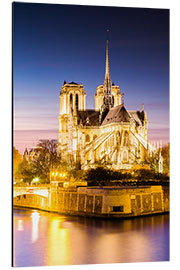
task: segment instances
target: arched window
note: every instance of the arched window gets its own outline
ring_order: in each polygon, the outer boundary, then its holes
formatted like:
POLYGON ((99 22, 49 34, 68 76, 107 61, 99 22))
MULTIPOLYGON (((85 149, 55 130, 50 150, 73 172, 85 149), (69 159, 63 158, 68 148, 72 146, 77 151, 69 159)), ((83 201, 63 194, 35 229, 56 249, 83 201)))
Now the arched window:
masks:
POLYGON ((71 92, 70 97, 70 108, 72 108, 73 104, 73 96, 71 92))
POLYGON ((128 155, 127 151, 124 151, 123 154, 123 161, 126 162, 128 161, 128 155))
POLYGON ((97 135, 94 135, 93 138, 94 141, 97 137, 97 135))
POLYGON ((121 136, 119 131, 118 130, 116 134, 117 144, 120 145, 121 141, 121 136))
POLYGON ((77 93, 75 97, 75 103, 76 109, 77 111, 79 107, 78 104, 79 100, 78 95, 77 93))
POLYGON ((88 142, 90 142, 90 137, 87 133, 85 141, 88 142))
POLYGON ((128 146, 129 142, 129 136, 127 131, 125 131, 124 136, 124 146, 128 146))

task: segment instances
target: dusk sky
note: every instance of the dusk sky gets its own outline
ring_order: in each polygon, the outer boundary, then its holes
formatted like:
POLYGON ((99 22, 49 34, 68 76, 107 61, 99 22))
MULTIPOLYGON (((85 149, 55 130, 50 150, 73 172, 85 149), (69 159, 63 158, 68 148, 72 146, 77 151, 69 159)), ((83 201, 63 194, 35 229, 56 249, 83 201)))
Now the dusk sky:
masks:
POLYGON ((59 94, 64 81, 82 83, 87 94, 86 99, 87 108, 94 108, 94 98, 96 87, 104 82, 106 45, 106 29, 110 29, 110 35, 109 52, 111 81, 120 86, 120 91, 125 94, 124 98, 126 110, 141 110, 143 102, 148 117, 149 125, 149 141, 157 141, 161 140, 163 144, 169 142, 169 10, 161 9, 128 8, 114 7, 104 7, 40 4, 14 3, 13 22, 13 60, 14 126, 14 145, 22 154, 26 147, 32 147, 41 139, 58 139, 59 94))

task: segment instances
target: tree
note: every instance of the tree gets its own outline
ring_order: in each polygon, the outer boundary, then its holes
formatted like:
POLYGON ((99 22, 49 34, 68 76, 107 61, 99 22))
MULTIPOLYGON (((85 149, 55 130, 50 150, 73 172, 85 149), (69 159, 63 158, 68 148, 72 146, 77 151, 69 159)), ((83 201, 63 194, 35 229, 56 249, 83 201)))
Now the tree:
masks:
POLYGON ((31 182, 34 177, 33 169, 30 162, 29 162, 24 158, 22 162, 19 165, 17 173, 17 177, 23 181, 23 182, 27 183, 31 183, 31 182))
MULTIPOLYGON (((164 147, 162 148, 161 153, 161 154, 163 158, 163 174, 165 174, 169 175, 169 164, 170 160, 169 153, 170 144, 169 143, 164 147)), ((159 171, 159 151, 161 150, 159 150, 157 151, 155 152, 157 153, 153 153, 153 156, 149 158, 149 161, 151 169, 155 171, 157 174, 159 171)))
POLYGON ((55 140, 40 140, 39 144, 38 145, 39 149, 37 154, 35 158, 31 161, 30 160, 32 170, 34 177, 38 177, 39 178, 41 183, 49 183, 50 179, 50 171, 53 170, 57 170, 60 168, 61 162, 61 158, 59 154, 58 156, 57 149, 57 141, 55 140))
POLYGON ((104 181, 108 181, 111 180, 111 170, 98 166, 100 167, 89 169, 86 173, 85 177, 85 181, 89 182, 87 183, 93 185, 98 185, 100 186, 104 184, 104 181))
POLYGON ((87 181, 89 186, 94 186, 92 185, 99 186, 128 186, 149 185, 168 185, 169 183, 169 178, 167 175, 156 172, 153 170, 148 167, 150 166, 144 166, 138 167, 138 166, 133 169, 124 171, 122 170, 117 171, 105 168, 106 167, 98 167, 94 169, 90 169, 86 172, 85 173, 84 180, 87 181))
POLYGON ((83 170, 78 169, 74 168, 75 169, 68 168, 67 171, 68 176, 71 182, 72 180, 72 182, 76 181, 80 182, 85 180, 85 171, 83 170))
POLYGON ((127 173, 123 173, 120 171, 116 171, 106 168, 102 166, 98 166, 100 167, 90 169, 87 171, 84 177, 85 181, 86 181, 91 185, 100 185, 98 186, 107 185, 112 185, 113 182, 111 181, 116 180, 120 180, 129 178, 129 174, 127 173))
POLYGON ((159 170, 159 162, 158 164, 159 160, 159 152, 155 152, 157 153, 153 153, 151 157, 150 156, 148 162, 150 163, 150 167, 154 172, 158 172, 159 170))
POLYGON ((170 143, 169 143, 164 147, 162 149, 163 165, 163 172, 168 175, 169 175, 170 159, 170 143))
POLYGON ((40 183, 49 183, 50 181, 50 171, 53 170, 57 170, 60 168, 61 164, 61 159, 60 155, 57 154, 57 141, 55 140, 41 140, 38 144, 38 149, 36 153, 28 158, 28 161, 25 157, 21 162, 18 167, 17 174, 18 178, 23 179, 23 182, 26 182, 31 183, 34 178, 38 178, 40 183))
POLYGON ((21 154, 19 152, 14 146, 13 148, 13 178, 15 179, 17 178, 17 174, 19 165, 22 161, 22 159, 23 159, 21 154))

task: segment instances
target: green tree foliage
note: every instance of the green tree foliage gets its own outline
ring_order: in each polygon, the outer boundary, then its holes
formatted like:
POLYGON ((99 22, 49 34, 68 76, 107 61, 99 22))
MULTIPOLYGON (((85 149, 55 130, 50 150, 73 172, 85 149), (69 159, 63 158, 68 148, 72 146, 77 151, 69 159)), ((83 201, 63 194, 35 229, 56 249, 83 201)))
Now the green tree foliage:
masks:
POLYGON ((149 158, 148 162, 150 163, 150 167, 154 172, 158 172, 159 170, 159 162, 158 164, 159 160, 159 152, 155 152, 157 153, 152 153, 154 154, 150 157, 149 158))
POLYGON ((108 169, 104 167, 96 167, 98 168, 88 170, 85 174, 84 178, 88 183, 88 185, 93 186, 125 186, 152 185, 168 185, 169 183, 169 178, 167 175, 158 173, 153 171, 154 170, 146 169, 138 169, 131 171, 116 171, 108 169))
POLYGON ((61 158, 57 153, 57 141, 55 140, 41 140, 38 145, 39 149, 35 158, 33 158, 30 162, 30 164, 34 177, 38 177, 39 178, 41 183, 49 183, 50 179, 50 171, 53 170, 58 170, 60 166, 61 158))
POLYGON ((88 170, 85 176, 85 181, 87 181, 89 183, 97 185, 101 185, 105 182, 103 181, 107 181, 111 180, 111 170, 106 169, 102 167, 96 167, 98 168, 94 169, 93 168, 88 170))
POLYGON ((23 160, 19 165, 17 173, 19 179, 25 183, 31 183, 31 182, 34 177, 33 169, 31 163, 29 162, 25 159, 23 159, 23 160))
POLYGON ((170 145, 169 143, 164 147, 162 149, 163 165, 163 172, 168 175, 169 175, 170 161, 170 145))
POLYGON ((24 157, 22 162, 19 164, 18 173, 17 173, 19 178, 23 179, 23 182, 26 182, 31 183, 31 182, 34 178, 38 178, 40 183, 49 183, 50 181, 50 171, 53 170, 57 170, 60 168, 61 164, 61 158, 57 153, 57 141, 55 140, 41 140, 38 145, 38 150, 34 155, 29 157, 27 161, 24 157))
POLYGON ((85 177, 85 173, 86 174, 84 170, 76 169, 77 168, 72 169, 68 167, 66 171, 67 171, 68 175, 68 177, 70 180, 71 181, 84 181, 85 177))
POLYGON ((17 174, 19 165, 22 161, 22 156, 19 152, 14 146, 13 148, 13 177, 14 179, 17 178, 17 174))
MULTIPOLYGON (((163 158, 163 174, 167 174, 169 177, 169 171, 170 155, 170 145, 169 143, 164 147, 162 148, 161 153, 161 154, 163 158)), ((153 154, 153 156, 149 158, 149 160, 150 166, 153 171, 157 173, 159 172, 159 151, 157 151, 157 152, 153 154)))
POLYGON ((87 181, 89 185, 100 185, 98 186, 107 185, 111 185, 113 184, 112 181, 115 180, 129 179, 131 176, 130 174, 119 171, 115 171, 107 168, 105 167, 99 166, 99 167, 91 169, 90 169, 86 172, 84 177, 85 181, 87 181))

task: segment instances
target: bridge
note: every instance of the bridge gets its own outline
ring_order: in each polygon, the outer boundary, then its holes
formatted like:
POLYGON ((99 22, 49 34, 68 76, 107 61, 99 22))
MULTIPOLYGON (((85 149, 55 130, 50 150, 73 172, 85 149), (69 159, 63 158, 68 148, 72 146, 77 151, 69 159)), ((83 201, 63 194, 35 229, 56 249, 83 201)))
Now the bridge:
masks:
POLYGON ((21 186, 20 185, 18 186, 14 185, 13 190, 13 204, 14 206, 18 206, 34 208, 45 210, 49 210, 49 208, 51 204, 51 192, 50 185, 41 185, 35 186, 37 185, 21 186))
POLYGON ((25 194, 29 194, 33 195, 32 194, 41 196, 47 198, 49 197, 50 185, 39 185, 37 186, 33 185, 29 186, 15 186, 14 184, 13 191, 13 198, 17 197, 18 196, 27 195, 25 194))

